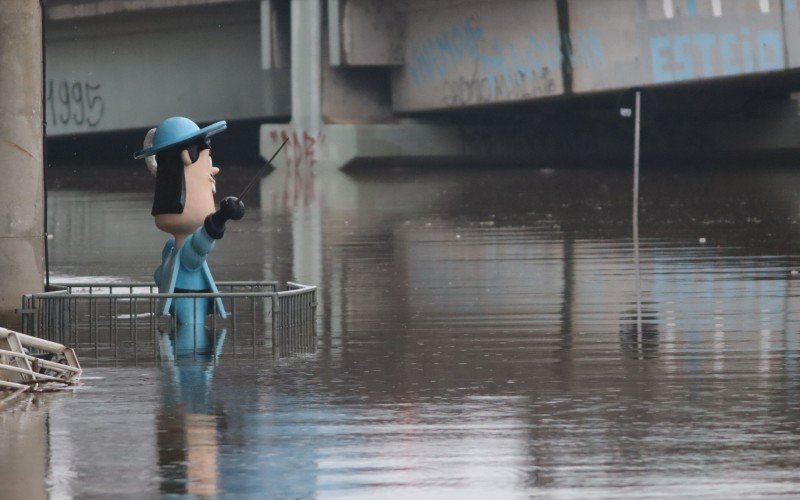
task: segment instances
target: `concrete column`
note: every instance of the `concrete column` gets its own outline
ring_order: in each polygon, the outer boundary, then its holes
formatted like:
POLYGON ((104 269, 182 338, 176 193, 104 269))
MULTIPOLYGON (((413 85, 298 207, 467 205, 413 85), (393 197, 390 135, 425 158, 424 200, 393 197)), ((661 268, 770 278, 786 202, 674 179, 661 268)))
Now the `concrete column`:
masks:
POLYGON ((3 0, 0 4, 0 137, 0 190, 0 324, 15 328, 20 322, 13 309, 20 307, 22 294, 42 291, 44 280, 44 199, 43 176, 42 97, 42 61, 43 57, 41 11, 40 2, 33 0, 3 0))
POLYGON ((315 135, 321 124, 321 41, 322 7, 321 0, 292 0, 291 7, 291 79, 292 113, 293 122, 297 127, 315 135))
MULTIPOLYGON (((286 149, 274 162, 280 168, 291 168, 313 172, 337 169, 358 158, 450 157, 463 155, 468 146, 464 144, 458 127, 435 125, 389 116, 385 123, 371 123, 375 113, 374 99, 364 97, 375 88, 361 85, 358 73, 334 73, 325 54, 329 53, 326 23, 326 9, 338 9, 339 2, 318 0, 291 0, 291 74, 292 118, 289 124, 263 124, 260 133, 260 150, 263 158, 269 158, 279 145, 288 137, 286 149), (326 109, 344 113, 345 118, 324 116, 326 109)), ((334 11, 333 22, 342 22, 334 11)), ((336 29, 341 33, 342 25, 336 29)))

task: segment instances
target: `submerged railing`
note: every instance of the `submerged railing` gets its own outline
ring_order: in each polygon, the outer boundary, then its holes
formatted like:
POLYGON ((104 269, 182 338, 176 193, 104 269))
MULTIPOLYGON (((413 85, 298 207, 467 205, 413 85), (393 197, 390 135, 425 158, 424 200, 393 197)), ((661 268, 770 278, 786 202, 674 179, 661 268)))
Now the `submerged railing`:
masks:
POLYGON ((21 309, 23 333, 74 347, 82 356, 91 355, 115 359, 152 353, 157 357, 161 336, 174 335, 175 345, 185 349, 203 350, 222 339, 234 354, 248 352, 256 354, 267 349, 282 356, 313 352, 316 334, 316 287, 289 282, 282 288, 278 282, 219 282, 219 293, 159 293, 155 283, 75 283, 51 286, 46 292, 23 296, 21 309), (177 324, 173 316, 160 314, 163 301, 169 298, 196 301, 221 299, 227 314, 225 320, 217 314, 209 314, 201 324, 177 324))

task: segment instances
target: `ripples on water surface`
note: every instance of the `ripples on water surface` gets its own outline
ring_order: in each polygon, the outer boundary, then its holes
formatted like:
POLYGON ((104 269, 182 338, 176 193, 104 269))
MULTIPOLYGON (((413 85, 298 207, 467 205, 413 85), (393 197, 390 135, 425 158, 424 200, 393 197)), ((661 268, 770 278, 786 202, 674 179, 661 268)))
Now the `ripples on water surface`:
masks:
MULTIPOLYGON (((446 170, 378 169, 327 176, 298 169, 271 172, 251 201, 245 220, 232 226, 209 260, 217 280, 279 279, 320 285, 318 331, 315 353, 280 359, 235 355, 223 344, 217 361, 193 355, 169 363, 84 360, 86 380, 74 393, 49 395, 19 402, 0 413, 3 464, 23 460, 0 470, 7 496, 224 495, 283 497, 381 497, 670 496, 791 495, 800 493, 800 394, 797 366, 800 307, 798 266, 798 172, 774 170, 718 173, 647 172, 642 179, 642 240, 643 334, 635 334, 636 302, 630 215, 630 175, 625 171, 491 169, 446 170)), ((109 193, 67 171, 54 170, 50 195, 51 265, 55 280, 149 280, 165 238, 151 225, 149 181, 140 176, 109 193)), ((229 169, 219 178, 220 194, 239 191, 253 169, 229 169)), ((125 177, 129 172, 112 169, 84 178, 125 177)))

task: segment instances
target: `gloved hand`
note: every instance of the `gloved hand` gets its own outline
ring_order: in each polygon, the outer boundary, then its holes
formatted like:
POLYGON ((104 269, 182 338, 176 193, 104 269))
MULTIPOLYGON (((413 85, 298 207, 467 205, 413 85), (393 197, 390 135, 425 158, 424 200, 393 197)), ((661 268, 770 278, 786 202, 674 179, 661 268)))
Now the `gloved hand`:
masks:
POLYGON ((245 208, 243 202, 232 196, 223 199, 220 204, 220 208, 215 212, 206 217, 204 224, 207 233, 214 239, 221 239, 225 231, 225 223, 229 220, 239 220, 244 216, 245 208))

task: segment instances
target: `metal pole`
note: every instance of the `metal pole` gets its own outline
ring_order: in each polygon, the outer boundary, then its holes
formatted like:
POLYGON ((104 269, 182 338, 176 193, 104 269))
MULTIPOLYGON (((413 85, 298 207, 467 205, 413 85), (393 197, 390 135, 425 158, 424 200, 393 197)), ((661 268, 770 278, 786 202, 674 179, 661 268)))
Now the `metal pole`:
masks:
POLYGON ((637 309, 637 334, 641 336, 642 330, 642 315, 641 282, 638 221, 639 200, 640 149, 641 109, 641 91, 637 90, 635 94, 635 116, 634 139, 634 171, 633 194, 633 233, 636 287, 637 309))
POLYGON ((46 108, 46 88, 47 84, 46 63, 45 22, 45 11, 44 0, 40 0, 41 22, 42 72, 42 90, 41 94, 42 118, 42 164, 43 216, 44 246, 45 282, 45 290, 49 289, 50 285, 49 252, 49 243, 48 245, 49 230, 47 217, 48 211, 47 178, 47 150, 46 146, 47 136, 47 123, 45 110, 46 108))

